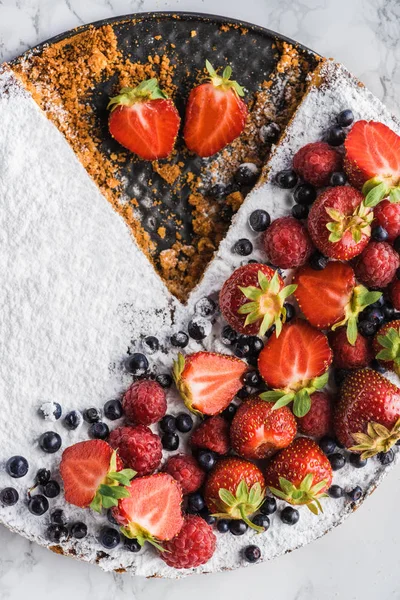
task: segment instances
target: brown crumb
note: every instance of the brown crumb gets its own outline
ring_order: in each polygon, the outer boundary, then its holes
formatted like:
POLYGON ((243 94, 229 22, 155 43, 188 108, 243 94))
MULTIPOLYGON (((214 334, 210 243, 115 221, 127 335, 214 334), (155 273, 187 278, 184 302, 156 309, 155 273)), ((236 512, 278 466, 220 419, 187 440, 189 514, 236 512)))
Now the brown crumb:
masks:
POLYGON ((193 29, 190 33, 190 34, 192 38, 197 36, 197 32, 194 30, 193 29))

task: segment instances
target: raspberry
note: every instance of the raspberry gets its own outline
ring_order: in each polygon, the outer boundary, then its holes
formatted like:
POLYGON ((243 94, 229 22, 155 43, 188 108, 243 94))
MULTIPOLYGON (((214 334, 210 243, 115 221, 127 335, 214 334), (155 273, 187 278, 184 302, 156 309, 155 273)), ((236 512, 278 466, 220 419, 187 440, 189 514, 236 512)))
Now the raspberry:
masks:
POLYGON ((164 543, 163 548, 167 551, 160 553, 161 558, 170 566, 179 569, 197 567, 207 562, 213 556, 216 545, 216 537, 211 527, 205 520, 198 516, 194 515, 186 515, 183 526, 179 533, 171 540, 164 543))
POLYGON ((317 391, 311 395, 311 407, 308 413, 304 416, 297 419, 299 429, 303 434, 314 437, 319 438, 330 433, 332 424, 332 408, 330 398, 326 393, 317 391))
POLYGON ((307 182, 317 187, 325 186, 329 184, 330 177, 333 172, 341 171, 342 167, 342 158, 340 154, 325 142, 308 143, 296 153, 293 159, 293 167, 297 174, 307 182))
POLYGON ((149 380, 142 380, 132 384, 125 394, 123 400, 123 408, 127 419, 135 423, 143 425, 149 425, 157 422, 165 415, 167 407, 166 396, 165 392, 159 383, 149 380))
POLYGON ((131 426, 119 427, 112 431, 109 437, 108 442, 114 449, 118 449, 119 454, 126 466, 136 471, 139 476, 151 474, 159 467, 162 457, 162 446, 160 438, 150 430, 147 426, 141 425, 131 426))
POLYGON ((399 256, 395 250, 386 242, 371 242, 361 254, 355 267, 355 273, 358 280, 366 286, 372 288, 384 288, 392 281, 400 264, 399 256))
POLYGON ((347 337, 346 328, 343 327, 334 332, 330 337, 330 345, 333 351, 334 355, 333 363, 335 367, 342 369, 356 369, 366 367, 373 358, 372 351, 369 342, 366 338, 359 334, 358 335, 354 347, 348 342, 347 337))
POLYGON ((308 233, 299 221, 292 217, 282 217, 275 220, 272 224, 266 231, 263 238, 263 243, 265 251, 271 263, 280 268, 292 268, 301 266, 305 264, 312 252, 313 248, 311 240, 308 233))
POLYGON ((400 234, 400 204, 394 204, 387 200, 383 200, 375 207, 374 212, 375 220, 374 224, 377 224, 383 227, 388 233, 388 242, 393 242, 400 234))
POLYGON ((229 450, 229 428, 228 424, 224 418, 218 415, 205 420, 192 434, 190 440, 192 446, 213 451, 221 455, 227 454, 229 450))
POLYGON ((396 279, 392 284, 390 287, 389 293, 390 299, 392 303, 395 310, 400 311, 400 280, 396 279))
POLYGON ((182 489, 182 493, 185 495, 197 491, 202 485, 204 481, 205 475, 204 471, 202 471, 194 457, 182 454, 178 454, 169 458, 164 467, 163 470, 169 474, 178 481, 182 489))

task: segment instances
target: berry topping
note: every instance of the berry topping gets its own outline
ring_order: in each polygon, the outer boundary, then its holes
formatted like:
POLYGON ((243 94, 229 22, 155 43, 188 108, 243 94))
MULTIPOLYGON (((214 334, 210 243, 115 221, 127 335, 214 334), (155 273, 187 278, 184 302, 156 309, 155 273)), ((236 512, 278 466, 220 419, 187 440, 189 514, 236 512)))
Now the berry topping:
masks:
POLYGON ((328 436, 323 436, 319 441, 319 445, 323 452, 327 455, 333 454, 336 449, 337 445, 336 441, 332 438, 328 436))
POLYGON ((303 205, 299 204, 295 204, 292 208, 291 213, 294 218, 300 220, 304 220, 308 217, 309 211, 309 210, 308 206, 303 205))
POLYGON ((378 241, 387 241, 391 243, 400 235, 400 204, 393 203, 388 200, 382 200, 374 209, 374 217, 375 219, 374 224, 378 225, 386 231, 387 235, 386 239, 375 240, 378 241))
POLYGON ((276 219, 263 235, 263 243, 264 249, 271 263, 283 269, 293 268, 298 267, 306 263, 313 250, 312 243, 307 231, 299 221, 293 217, 289 216, 276 219))
POLYGON ((183 495, 195 493, 202 485, 205 478, 205 474, 194 457, 182 454, 178 454, 169 458, 164 467, 164 471, 170 474, 173 478, 177 480, 181 487, 183 495))
POLYGON ((121 538, 119 531, 111 527, 105 526, 100 530, 99 535, 99 541, 103 547, 109 550, 116 548, 120 544, 121 538))
POLYGON ((165 450, 172 451, 174 451, 178 449, 179 445, 180 442, 179 437, 176 433, 166 433, 162 436, 161 440, 162 446, 165 450))
POLYGON ((281 130, 278 124, 274 122, 270 122, 262 126, 259 131, 259 135, 261 142, 265 143, 272 144, 277 142, 280 136, 281 130))
POLYGON ((280 516, 281 520, 284 524, 290 525, 294 525, 299 521, 300 515, 298 510, 293 508, 289 506, 287 506, 280 512, 280 516))
POLYGON ((343 454, 339 453, 333 453, 328 456, 329 461, 331 465, 333 471, 337 471, 341 469, 345 466, 346 462, 346 459, 343 454))
POLYGON ((182 433, 185 433, 190 432, 193 426, 193 420, 191 416, 187 413, 180 413, 177 415, 176 422, 176 426, 178 430, 182 433))
POLYGON ((308 206, 312 204, 315 200, 317 196, 316 190, 314 186, 310 184, 305 183, 298 186, 297 187, 294 193, 294 198, 295 202, 301 205, 308 206))
POLYGON ((94 423, 100 421, 102 417, 102 414, 100 410, 94 407, 93 407, 86 409, 83 414, 84 420, 89 423, 94 423))
POLYGON ((145 375, 148 369, 149 365, 147 357, 141 353, 133 353, 125 362, 125 367, 128 373, 130 373, 135 376, 140 376, 145 375))
POLYGON ((327 141, 330 146, 339 146, 343 144, 346 138, 346 133, 341 126, 337 125, 333 125, 328 131, 327 137, 327 141))
POLYGON ((369 341, 361 335, 358 335, 354 345, 351 345, 347 338, 346 328, 342 327, 331 334, 329 338, 330 344, 333 351, 333 363, 336 368, 343 369, 356 369, 368 366, 371 361, 373 356, 369 341))
POLYGON ((9 475, 13 478, 19 478, 24 477, 27 473, 29 469, 29 465, 27 460, 23 457, 17 455, 9 458, 6 464, 6 470, 9 475))
POLYGON ((267 496, 265 500, 262 505, 261 504, 259 511, 260 509, 261 514, 266 515, 270 515, 276 512, 277 508, 276 500, 275 498, 271 496, 267 496))
POLYGON ((197 429, 192 434, 190 438, 191 447, 209 450, 221 455, 224 455, 228 453, 230 447, 229 432, 229 426, 226 420, 221 415, 217 415, 207 419, 199 425, 197 429))
POLYGON ((63 510, 59 508, 55 508, 50 514, 50 518, 51 522, 60 525, 65 525, 67 524, 67 520, 63 510))
POLYGON ((360 486, 356 486, 356 487, 348 492, 347 491, 347 495, 352 502, 356 502, 360 500, 363 494, 362 489, 360 486))
POLYGON ((78 428, 82 423, 83 419, 82 414, 78 411, 74 410, 69 412, 64 416, 63 423, 66 428, 70 430, 74 430, 78 428))
POLYGON ((159 467, 162 457, 162 446, 160 438, 151 431, 149 427, 142 425, 137 425, 130 427, 119 427, 112 431, 109 437, 109 444, 116 449, 124 462, 129 468, 135 470, 138 475, 147 475, 153 472, 159 467))
POLYGON ((261 557, 261 551, 259 547, 255 545, 250 545, 245 548, 243 552, 244 557, 247 562, 252 563, 256 563, 261 557))
POLYGON ((342 156, 325 142, 310 143, 300 149, 295 155, 293 159, 293 166, 295 171, 304 181, 317 187, 320 187, 328 185, 330 177, 333 172, 341 170, 342 162, 342 156))
POLYGON ((242 238, 237 241, 232 248, 233 252, 241 256, 246 256, 250 255, 253 251, 253 244, 247 239, 246 238, 242 238))
POLYGON ((257 209, 250 214, 249 220, 249 224, 252 230, 256 232, 262 232, 266 230, 269 226, 271 222, 271 217, 267 211, 261 209, 257 209))
POLYGON ((170 388, 172 384, 173 380, 170 374, 161 374, 156 376, 156 381, 165 389, 170 388))
POLYGON ((46 534, 47 538, 50 542, 58 544, 63 542, 67 540, 68 536, 68 532, 67 528, 61 525, 55 524, 50 524, 47 530, 46 534))
POLYGON ((209 297, 206 296, 199 299, 196 303, 194 307, 195 313, 204 318, 209 318, 213 316, 216 311, 217 307, 215 302, 209 297))
POLYGON ((291 189, 295 187, 298 181, 298 178, 296 174, 293 170, 283 170, 278 172, 275 178, 276 184, 283 189, 291 189))
POLYGON ((170 340, 172 345, 176 347, 183 348, 184 348, 188 345, 189 341, 189 337, 185 332, 181 331, 178 332, 172 335, 170 340))
POLYGON ((188 322, 188 330, 189 336, 193 339, 197 341, 201 341, 205 339, 211 332, 212 326, 210 321, 206 318, 199 315, 194 315, 192 319, 188 322))
POLYGON ((31 496, 28 501, 28 509, 30 513, 36 516, 41 516, 46 513, 49 508, 49 503, 47 498, 43 495, 37 494, 38 495, 31 496))
POLYGON ((194 515, 187 515, 184 520, 183 526, 175 538, 163 544, 164 552, 161 552, 160 556, 166 564, 176 569, 184 569, 197 567, 205 563, 213 556, 216 546, 216 537, 212 529, 200 516, 194 515))
POLYGON ((91 424, 88 431, 89 435, 92 439, 96 439, 105 440, 108 438, 110 432, 107 424, 103 422, 97 422, 92 424, 91 424))
POLYGON ((53 422, 57 420, 61 417, 62 413, 62 408, 60 404, 56 402, 44 402, 39 408, 39 413, 44 420, 53 422))
POLYGON ((11 487, 3 488, 0 492, 0 503, 4 506, 13 506, 17 503, 19 499, 19 495, 16 489, 11 487))
POLYGON ((49 431, 42 434, 39 439, 39 445, 42 450, 47 453, 51 453, 51 454, 56 452, 61 448, 62 442, 60 435, 57 432, 49 431))
POLYGON ((51 480, 43 486, 43 494, 48 498, 53 498, 57 497, 60 493, 60 486, 57 481, 53 480, 51 480))
POLYGON ((330 181, 330 186, 334 187, 339 186, 343 186, 346 184, 347 180, 345 173, 338 172, 334 172, 331 176, 330 181))
POLYGON ((156 337, 152 336, 148 336, 143 339, 142 344, 144 350, 147 354, 151 355, 155 353, 159 350, 159 341, 156 337))
POLYGON ((398 253, 386 242, 371 242, 362 253, 355 266, 355 271, 357 279, 367 286, 373 288, 384 288, 395 278, 397 269, 400 265, 400 261, 398 253))
POLYGON ((344 489, 337 485, 333 485, 329 488, 328 493, 328 494, 331 498, 338 499, 344 496, 344 489))
POLYGON ((337 119, 338 124, 342 127, 346 127, 350 126, 353 122, 354 121, 354 117, 353 113, 351 109, 345 109, 338 114, 337 119))
POLYGON ((70 532, 72 537, 76 539, 82 539, 86 537, 88 529, 86 524, 82 522, 75 522, 71 527, 70 532))
POLYGON ((176 430, 176 420, 174 416, 166 414, 161 420, 159 424, 159 426, 160 430, 164 433, 174 433, 176 430))
POLYGON ((198 454, 198 461, 200 466, 207 472, 213 469, 217 461, 217 458, 215 454, 211 451, 200 451, 198 454))
POLYGON ((299 431, 305 435, 319 439, 328 434, 329 434, 332 428, 332 416, 333 418, 331 399, 325 392, 318 391, 311 394, 311 406, 309 412, 304 416, 297 419, 299 431))
POLYGON ((234 175, 235 180, 238 185, 247 187, 249 186, 253 186, 257 181, 260 171, 259 167, 255 164, 250 162, 240 164, 238 168, 234 175))
POLYGON ((128 420, 134 423, 144 425, 149 425, 157 422, 165 415, 167 407, 166 397, 164 389, 156 381, 148 380, 141 380, 131 385, 129 389, 125 392, 122 403, 124 412, 128 420))
POLYGON ((104 406, 104 416, 108 419, 112 421, 120 419, 123 415, 123 410, 121 401, 118 399, 113 399, 106 402, 104 406))
POLYGON ((371 236, 372 240, 379 242, 386 241, 388 240, 388 234, 386 230, 381 226, 374 226, 371 232, 371 236))

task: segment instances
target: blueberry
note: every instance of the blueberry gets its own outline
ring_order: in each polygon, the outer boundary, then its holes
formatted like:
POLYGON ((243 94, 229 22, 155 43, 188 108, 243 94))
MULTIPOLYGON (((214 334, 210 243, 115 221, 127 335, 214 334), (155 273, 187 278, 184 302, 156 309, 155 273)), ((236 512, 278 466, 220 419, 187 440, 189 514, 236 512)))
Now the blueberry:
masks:
POLYGON ((174 433, 176 430, 176 420, 174 416, 168 414, 163 417, 159 423, 159 427, 162 432, 165 433, 174 433))
POLYGON ((243 335, 241 335, 238 339, 236 345, 235 350, 234 352, 237 357, 241 358, 245 358, 249 355, 251 354, 250 344, 249 341, 249 336, 243 335))
POLYGON ((382 311, 384 316, 385 321, 389 321, 395 318, 395 309, 393 308, 394 307, 389 305, 385 305, 382 307, 382 311))
POLYGON ((91 424, 88 431, 89 435, 92 439, 97 439, 106 440, 108 437, 110 432, 107 424, 103 422, 97 422, 92 424, 91 424))
POLYGON ((259 137, 261 142, 264 143, 273 144, 277 142, 280 136, 281 130, 278 124, 274 122, 270 122, 262 126, 259 131, 259 137))
POLYGON ((252 230, 256 232, 262 232, 266 230, 269 226, 271 222, 271 217, 267 211, 261 209, 257 209, 250 214, 249 220, 249 224, 252 230))
POLYGON ((309 264, 312 269, 317 270, 324 270, 328 263, 328 258, 318 251, 315 251, 311 256, 309 260, 309 264))
POLYGON ((49 508, 49 503, 47 498, 43 495, 37 494, 29 498, 28 505, 28 509, 32 514, 36 516, 40 516, 44 514, 49 508))
POLYGON ((93 407, 86 409, 83 414, 84 418, 85 421, 91 424, 97 422, 102 418, 102 414, 100 410, 94 407, 93 407))
POLYGON ((397 236, 394 241, 393 246, 396 251, 396 252, 400 253, 400 236, 397 236))
POLYGON ((175 433, 165 433, 162 437, 161 439, 162 445, 165 450, 172 451, 176 450, 179 446, 179 438, 177 434, 175 433))
POLYGON ((106 526, 100 530, 99 536, 99 540, 102 545, 107 549, 112 549, 118 546, 120 542, 120 533, 116 529, 106 526))
POLYGON ((363 311, 362 316, 362 321, 366 320, 375 324, 379 326, 384 322, 384 316, 383 312, 380 308, 374 307, 368 307, 363 311))
POLYGON ((188 326, 188 330, 189 336, 193 339, 197 341, 201 341, 207 337, 211 332, 212 326, 209 320, 197 315, 195 315, 189 322, 188 326))
POLYGON ((47 453, 51 454, 57 452, 61 448, 62 442, 60 435, 57 432, 49 431, 42 434, 39 439, 39 445, 42 450, 47 453))
POLYGON ((336 441, 332 438, 328 436, 323 436, 319 441, 319 445, 322 451, 327 455, 333 454, 337 446, 336 441))
POLYGON ((340 186, 344 186, 346 183, 347 179, 345 173, 339 172, 333 172, 330 178, 330 185, 333 187, 340 186))
POLYGON ((361 468, 365 467, 367 463, 367 459, 363 459, 360 454, 352 453, 351 452, 349 459, 350 464, 354 467, 357 468, 361 468))
POLYGON ((296 219, 301 220, 306 219, 308 216, 309 210, 308 206, 300 204, 296 204, 292 207, 291 212, 292 216, 296 219))
POLYGON ((343 128, 337 125, 334 125, 328 130, 327 141, 331 146, 339 146, 343 144, 346 138, 346 133, 343 129, 343 128))
POLYGON ((370 364, 370 368, 381 374, 385 373, 386 369, 380 364, 378 360, 374 359, 373 359, 370 364))
POLYGON ((317 196, 316 188, 312 184, 305 183, 298 186, 297 187, 294 192, 294 199, 296 203, 301 205, 308 206, 312 204, 315 200, 317 196))
POLYGON ((231 187, 221 183, 218 183, 214 185, 208 190, 208 195, 212 198, 218 199, 222 199, 229 195, 232 192, 231 187))
POLYGON ((221 335, 221 342, 226 346, 230 346, 234 345, 237 341, 238 339, 238 335, 236 331, 232 329, 233 328, 228 325, 223 328, 221 335))
POLYGON ((125 362, 125 367, 128 373, 130 373, 135 376, 139 376, 143 375, 147 372, 149 365, 147 357, 141 353, 133 353, 125 362))
POLYGON ((286 311, 286 322, 288 322, 292 320, 295 316, 295 309, 293 305, 289 303, 285 303, 284 306, 284 307, 286 311))
POLYGON ((243 554, 246 561, 250 563, 256 563, 261 557, 261 552, 259 547, 255 545, 249 545, 244 549, 243 554))
POLYGON ((346 460, 344 456, 340 453, 335 452, 337 453, 330 454, 328 457, 329 460, 333 471, 336 471, 341 469, 345 466, 346 460))
POLYGON ((344 493, 344 490, 338 485, 333 485, 328 489, 328 493, 331 498, 337 499, 343 497, 344 493))
POLYGON ((222 413, 223 418, 224 418, 229 422, 231 422, 233 419, 237 411, 237 406, 234 404, 232 403, 228 405, 228 406, 222 413))
POLYGON ((205 506, 204 500, 200 493, 194 493, 188 496, 188 507, 190 511, 195 513, 201 511, 205 506))
POLYGON ((358 323, 358 332, 364 336, 369 337, 375 335, 379 326, 377 324, 367 320, 358 323))
POLYGON ((69 430, 75 430, 81 425, 83 418, 80 412, 75 410, 72 410, 66 414, 63 420, 63 423, 65 427, 69 430))
POLYGON ((188 345, 189 341, 189 337, 185 332, 181 331, 179 331, 171 336, 170 341, 173 346, 181 348, 185 348, 188 345))
POLYGON ((216 303, 209 297, 206 296, 199 299, 196 303, 194 307, 195 313, 201 316, 201 317, 208 318, 214 315, 216 311, 217 307, 216 303))
POLYGON ((248 526, 243 520, 239 519, 236 519, 229 521, 229 529, 231 533, 232 534, 236 536, 240 536, 244 534, 247 530, 248 526))
POLYGON ((45 402, 40 406, 38 411, 42 418, 47 421, 56 421, 61 417, 62 413, 62 408, 60 404, 56 402, 51 401, 45 402))
POLYGON ((186 433, 190 431, 193 427, 193 420, 191 416, 187 413, 179 413, 176 418, 176 428, 182 433, 186 433))
POLYGON ((56 543, 60 543, 64 541, 68 538, 68 532, 67 528, 61 525, 55 524, 50 524, 48 528, 46 533, 47 539, 51 542, 56 543))
POLYGON ((253 245, 249 240, 245 238, 241 238, 236 242, 235 243, 232 249, 234 253, 235 253, 241 256, 246 256, 250 255, 253 251, 253 245))
POLYGON ((371 235, 372 239, 378 242, 382 242, 387 240, 388 238, 388 233, 386 229, 381 226, 376 226, 372 228, 371 235))
POLYGON ((275 180, 278 186, 284 189, 291 189, 295 187, 298 181, 298 177, 294 171, 289 169, 290 170, 283 170, 277 173, 275 180))
POLYGON ((214 525, 217 519, 216 518, 216 517, 211 514, 210 513, 207 508, 203 508, 200 512, 199 510, 199 515, 210 525, 214 525))
POLYGON ((7 460, 6 466, 6 470, 9 475, 13 478, 19 478, 23 477, 27 474, 29 467, 28 461, 24 457, 16 455, 7 460))
POLYGON ((7 488, 2 489, 0 493, 0 503, 4 505, 5 506, 11 506, 15 505, 18 501, 19 499, 19 495, 16 489, 11 487, 7 487, 7 488))
POLYGON ((138 539, 132 538, 126 538, 125 536, 124 541, 124 548, 129 551, 132 552, 136 553, 140 551, 142 547, 141 546, 137 540, 138 539))
POLYGON ((108 419, 112 421, 119 419, 123 416, 123 409, 121 401, 118 399, 113 399, 106 402, 104 406, 104 416, 108 419))
POLYGON ((381 464, 385 466, 388 465, 392 463, 394 459, 394 453, 393 449, 391 449, 386 452, 381 452, 377 455, 379 460, 381 464))
POLYGON ((287 524, 288 525, 292 525, 296 524, 299 520, 300 516, 299 511, 289 506, 286 506, 280 513, 280 517, 283 523, 287 524))
POLYGON ((60 486, 57 481, 53 480, 51 480, 43 486, 43 494, 48 498, 53 498, 57 497, 60 493, 60 486))
POLYGON ((270 521, 267 515, 265 515, 261 513, 259 513, 252 518, 252 522, 257 526, 265 528, 264 529, 264 531, 267 531, 270 525, 270 521))
POLYGON ((260 375, 257 371, 250 371, 245 374, 245 375, 243 379, 244 383, 249 386, 252 387, 257 388, 261 385, 262 385, 263 381, 260 375))
POLYGON ((345 109, 338 114, 337 119, 338 124, 342 127, 349 127, 354 120, 354 117, 353 112, 349 109, 345 109))
POLYGON ((277 507, 276 500, 275 498, 271 496, 267 496, 264 501, 262 505, 260 507, 260 512, 265 515, 270 515, 277 511, 277 507))
POLYGON ((77 522, 72 525, 70 530, 71 536, 75 538, 76 539, 82 539, 86 537, 88 530, 87 526, 85 523, 81 522, 77 522))
POLYGON ((51 512, 50 517, 50 521, 53 523, 60 525, 66 525, 67 521, 65 516, 63 510, 59 508, 56 508, 51 512))
POLYGON ((217 522, 217 530, 221 533, 227 533, 229 530, 229 521, 226 519, 219 519, 217 522))
POLYGON ((337 386, 340 387, 344 382, 349 373, 349 370, 343 369, 335 369, 334 374, 334 379, 337 386))
POLYGON ((247 398, 252 395, 254 389, 248 386, 244 386, 237 392, 236 397, 242 400, 243 400, 247 398))
POLYGON ((241 164, 238 168, 234 175, 234 179, 238 185, 247 187, 252 186, 255 184, 258 178, 260 171, 259 167, 253 163, 247 162, 241 164))
POLYGON ((384 307, 386 303, 385 299, 383 295, 381 295, 378 299, 377 301, 370 305, 370 307, 377 308, 382 308, 384 307))
POLYGON ((205 450, 199 452, 198 457, 198 462, 201 468, 205 470, 205 471, 209 471, 215 466, 216 462, 216 456, 213 452, 205 450))
POLYGON ((168 374, 161 374, 156 377, 157 384, 158 383, 164 388, 170 388, 172 384, 172 377, 168 374))
POLYGON ((256 336, 246 336, 245 340, 248 345, 249 345, 250 353, 251 355, 258 356, 261 351, 264 347, 264 343, 260 337, 256 336))
POLYGON ((363 491, 362 493, 362 489, 360 486, 356 486, 355 488, 348 492, 347 491, 347 495, 351 501, 356 502, 362 497, 363 491))
POLYGON ((143 339, 142 344, 144 350, 147 354, 151 355, 155 353, 159 350, 159 340, 154 336, 148 336, 143 339))

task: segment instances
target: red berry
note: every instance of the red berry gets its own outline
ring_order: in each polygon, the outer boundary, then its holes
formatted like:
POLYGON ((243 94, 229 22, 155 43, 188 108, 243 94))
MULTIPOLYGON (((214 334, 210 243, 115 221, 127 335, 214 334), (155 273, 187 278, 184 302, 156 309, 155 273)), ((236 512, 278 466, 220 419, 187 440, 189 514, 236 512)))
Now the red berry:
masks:
POLYGON ((216 537, 211 527, 205 520, 198 516, 194 515, 187 515, 180 531, 173 539, 163 544, 165 552, 161 552, 160 556, 166 564, 176 569, 195 568, 205 563, 213 556, 216 546, 216 537))
POLYGON ((195 458, 189 455, 179 454, 170 457, 162 469, 177 480, 181 487, 184 495, 192 493, 198 490, 202 485, 205 478, 205 474, 199 466, 195 458))
POLYGON ((386 369, 395 371, 399 376, 400 370, 400 320, 392 320, 381 327, 375 336, 373 342, 373 347, 374 355, 386 369))
POLYGON ((374 214, 375 220, 374 224, 380 225, 387 231, 388 235, 387 242, 393 242, 400 234, 400 204, 393 203, 388 200, 382 200, 374 209, 374 214))
POLYGON ((190 440, 191 445, 198 448, 207 449, 221 455, 227 454, 229 450, 229 426, 227 422, 223 417, 216 415, 205 420, 192 434, 190 440))
POLYGON ((358 335, 354 345, 351 345, 348 340, 345 327, 341 327, 331 334, 329 338, 331 348, 332 348, 334 356, 333 363, 335 367, 342 369, 356 369, 365 367, 371 362, 373 355, 369 341, 361 335, 358 335))
POLYGON ((314 437, 318 439, 331 432, 332 422, 332 407, 330 397, 324 392, 318 391, 311 394, 311 407, 308 413, 304 416, 297 419, 298 426, 300 432, 308 436, 314 437))
POLYGON ((395 310, 400 311, 400 280, 396 279, 395 279, 391 285, 389 291, 389 296, 395 310))
POLYGON ((369 288, 384 288, 395 278, 396 271, 400 264, 399 256, 395 250, 386 242, 371 242, 363 252, 359 258, 355 266, 355 273, 358 280, 369 288))
POLYGON ((166 396, 165 392, 158 382, 149 380, 141 380, 132 384, 125 394, 123 400, 123 409, 128 420, 134 423, 144 425, 149 425, 157 422, 165 415, 167 407, 166 396))
POLYGON ((293 168, 305 181, 317 187, 328 186, 330 177, 333 172, 340 171, 342 167, 342 158, 340 153, 324 142, 316 142, 307 144, 296 153, 293 159, 293 168))
POLYGON ((298 267, 302 265, 307 261, 311 254, 313 249, 312 243, 307 231, 299 221, 291 216, 277 218, 266 231, 263 237, 263 246, 270 262, 276 266, 284 269, 298 267))
POLYGON ((160 438, 150 430, 147 426, 141 425, 131 426, 119 427, 111 432, 108 440, 110 444, 114 449, 118 449, 119 454, 127 467, 131 468, 136 471, 139 476, 151 474, 159 467, 162 457, 162 446, 160 438))

